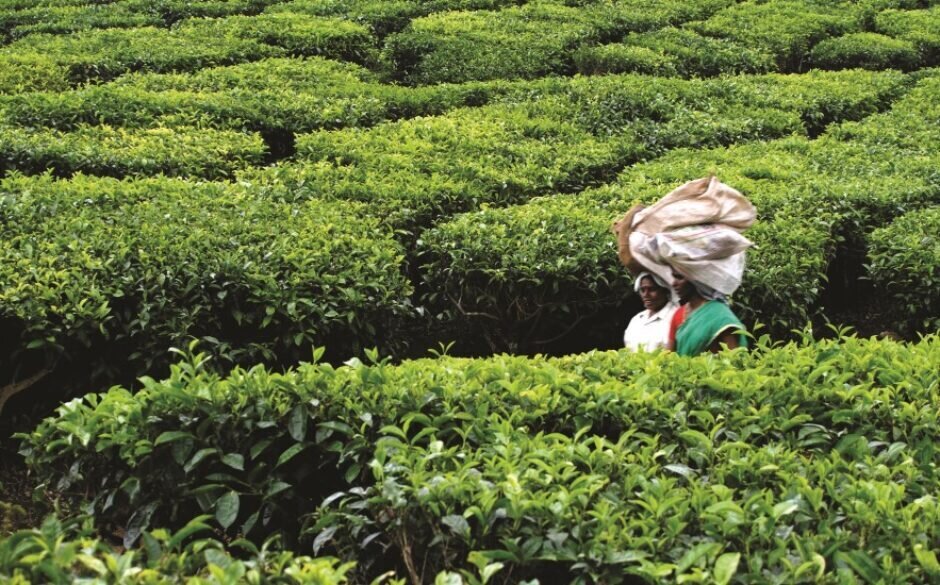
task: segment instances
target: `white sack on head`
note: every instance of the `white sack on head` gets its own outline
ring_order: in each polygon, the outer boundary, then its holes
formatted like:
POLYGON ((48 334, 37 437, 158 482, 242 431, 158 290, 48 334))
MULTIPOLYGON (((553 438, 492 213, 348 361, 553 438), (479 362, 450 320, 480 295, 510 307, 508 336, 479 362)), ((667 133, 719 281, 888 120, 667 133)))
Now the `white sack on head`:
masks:
POLYGON ((671 273, 673 268, 691 280, 705 285, 725 295, 730 295, 740 286, 745 265, 745 250, 753 244, 749 240, 733 229, 717 225, 699 225, 685 227, 648 236, 638 232, 630 234, 630 247, 638 261, 662 278, 672 280, 671 273))
POLYGON ((753 244, 739 233, 752 225, 756 218, 756 208, 739 192, 712 176, 684 183, 649 208, 635 209, 616 226, 622 261, 632 270, 638 265, 671 283, 672 266, 690 279, 705 285, 725 295, 730 294, 740 285, 745 263, 744 250, 753 244))

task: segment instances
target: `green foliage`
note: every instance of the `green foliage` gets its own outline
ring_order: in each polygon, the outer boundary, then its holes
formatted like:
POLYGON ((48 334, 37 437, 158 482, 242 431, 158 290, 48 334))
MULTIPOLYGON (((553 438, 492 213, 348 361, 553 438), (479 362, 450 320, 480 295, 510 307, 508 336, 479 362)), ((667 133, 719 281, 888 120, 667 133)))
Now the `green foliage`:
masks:
POLYGON ((940 238, 940 206, 935 206, 927 209, 909 212, 886 226, 875 230, 869 237, 868 271, 870 277, 881 293, 892 300, 892 306, 896 307, 902 326, 911 321, 915 322, 915 328, 928 331, 940 328, 940 238))
POLYGON ((383 120, 440 113, 461 105, 471 105, 487 101, 504 90, 496 83, 483 84, 447 85, 416 89, 380 84, 369 71, 359 66, 314 57, 307 59, 265 59, 258 62, 206 69, 187 74, 128 74, 111 83, 90 86, 67 92, 34 92, 0 97, 0 115, 12 126, 42 126, 72 131, 82 124, 104 124, 133 128, 171 127, 193 125, 223 129, 289 133, 352 126, 371 126, 383 120))
POLYGON ((61 91, 68 88, 67 70, 48 57, 40 55, 29 55, 25 56, 0 54, 0 95, 32 91, 61 91))
POLYGON ((814 66, 826 69, 836 69, 859 68, 874 70, 889 69, 911 70, 919 65, 920 58, 915 47, 911 42, 896 39, 875 33, 862 32, 825 40, 816 45, 810 53, 809 59, 814 66))
POLYGON ((609 44, 596 46, 584 47, 573 53, 573 59, 576 71, 581 74, 594 75, 625 73, 635 73, 662 76, 678 75, 674 60, 665 54, 646 47, 624 44, 609 44))
POLYGON ((572 71, 567 53, 578 44, 592 39, 597 34, 584 10, 544 3, 508 8, 498 11, 447 12, 413 20, 405 31, 389 37, 386 48, 395 72, 404 81, 411 84, 424 84, 493 79, 532 78, 554 73, 564 73, 572 71))
POLYGON ((913 44, 919 52, 923 64, 927 66, 935 66, 940 65, 940 6, 934 5, 924 10, 886 10, 876 15, 874 22, 874 29, 878 32, 913 44))
POLYGON ((782 72, 800 72, 806 69, 805 59, 815 44, 829 37, 841 35, 859 30, 857 9, 848 3, 808 2, 783 0, 775 2, 762 2, 750 1, 736 4, 719 12, 707 20, 690 24, 692 29, 706 36, 730 39, 762 53, 769 53, 776 59, 778 70, 782 72))
POLYGON ((232 176, 236 170, 263 162, 267 149, 260 136, 230 131, 194 128, 153 128, 140 130, 84 125, 71 132, 44 129, 34 130, 0 126, 0 171, 15 170, 31 175, 51 170, 63 177, 76 172, 117 177, 129 175, 164 175, 219 179, 232 176))
POLYGON ((938 538, 937 476, 933 467, 939 425, 934 407, 940 337, 932 335, 913 345, 852 338, 771 348, 760 340, 757 350, 688 359, 665 353, 600 352, 555 359, 499 356, 483 360, 442 358, 389 365, 372 353, 370 366, 357 362, 345 367, 309 364, 287 374, 235 371, 226 379, 199 370, 200 355, 178 364, 166 382, 148 381, 136 396, 120 388, 66 404, 22 441, 32 471, 68 494, 93 493, 97 517, 122 524, 130 522, 133 510, 153 510, 152 522, 181 526, 198 511, 215 516, 201 521, 257 537, 276 529, 296 538, 299 516, 307 516, 301 538, 316 550, 359 561, 360 581, 381 574, 400 558, 422 581, 440 570, 479 570, 498 582, 563 575, 564 581, 597 582, 632 576, 645 580, 682 579, 836 583, 850 578, 896 582, 925 579, 934 569, 924 549, 938 538), (237 497, 240 505, 231 517, 227 501, 237 497))
POLYGON ((207 36, 197 28, 169 30, 147 27, 126 29, 109 29, 79 32, 71 35, 34 34, 16 41, 0 50, 0 56, 31 58, 43 56, 68 69, 70 81, 108 80, 126 72, 139 70, 154 71, 194 70, 205 67, 257 60, 262 58, 283 55, 286 50, 248 39, 233 37, 207 36))
POLYGON ((267 543, 260 548, 246 541, 238 541, 227 544, 204 536, 209 529, 204 516, 195 518, 177 532, 158 529, 143 534, 140 546, 126 550, 110 545, 95 535, 92 520, 74 519, 63 522, 51 516, 38 528, 19 531, 0 541, 0 570, 7 582, 17 584, 35 582, 65 584, 79 581, 106 584, 128 584, 132 583, 168 585, 183 582, 195 585, 219 585, 237 582, 336 585, 348 582, 346 575, 352 568, 352 563, 342 564, 334 558, 311 558, 276 550, 267 543))
POLYGON ((411 84, 427 84, 473 80, 531 78, 552 74, 566 74, 575 71, 575 63, 590 59, 590 51, 573 58, 572 51, 580 47, 618 39, 629 31, 643 31, 704 17, 731 4, 725 0, 702 0, 695 2, 660 1, 651 3, 629 0, 573 6, 551 2, 532 2, 519 7, 510 7, 497 11, 448 12, 415 19, 405 30, 387 38, 386 51, 397 78, 411 84))
POLYGON ((367 29, 361 25, 335 18, 324 18, 303 14, 286 12, 282 13, 266 13, 256 16, 233 16, 217 19, 191 19, 181 22, 178 26, 180 32, 194 38, 217 37, 250 40, 283 48, 293 56, 320 56, 368 63, 372 58, 373 38, 367 29))
POLYGON ((124 28, 150 26, 159 26, 163 21, 154 15, 141 14, 128 3, 119 2, 114 4, 71 6, 38 6, 28 9, 0 14, 0 34, 4 34, 10 39, 15 39, 36 33, 65 34, 94 29, 109 28, 124 28))
MULTIPOLYGON (((23 365, 40 361, 53 368, 75 359, 82 363, 71 384, 85 384, 88 376, 114 376, 113 367, 139 374, 158 371, 169 360, 168 349, 197 337, 220 359, 218 365, 259 362, 287 363, 309 356, 311 346, 329 341, 342 356, 364 345, 385 345, 398 319, 410 314, 410 285, 401 273, 402 250, 378 231, 377 221, 362 217, 360 207, 336 202, 326 205, 314 200, 292 204, 257 200, 238 186, 221 183, 192 183, 164 178, 119 181, 78 175, 68 182, 44 177, 27 178, 14 175, 0 182, 0 317, 7 326, 0 362, 11 376, 23 365)), ((59 391, 63 397, 73 388, 67 383, 59 391)), ((405 340, 395 339, 389 343, 399 349, 405 340)))

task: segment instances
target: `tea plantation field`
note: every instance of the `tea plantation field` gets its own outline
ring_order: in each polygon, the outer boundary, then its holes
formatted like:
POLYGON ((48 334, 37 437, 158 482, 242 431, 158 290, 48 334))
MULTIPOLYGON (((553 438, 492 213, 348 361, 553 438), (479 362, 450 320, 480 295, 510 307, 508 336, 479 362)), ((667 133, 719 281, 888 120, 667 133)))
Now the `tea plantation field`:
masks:
POLYGON ((915 0, 0 0, 0 431, 3 435, 0 510, 0 582, 189 583, 926 583, 940 581, 940 430, 940 1, 915 0), (732 306, 754 333, 755 350, 689 359, 615 352, 628 318, 641 308, 617 256, 610 225, 635 203, 651 203, 681 183, 711 173, 744 193, 758 208, 745 277, 732 306))

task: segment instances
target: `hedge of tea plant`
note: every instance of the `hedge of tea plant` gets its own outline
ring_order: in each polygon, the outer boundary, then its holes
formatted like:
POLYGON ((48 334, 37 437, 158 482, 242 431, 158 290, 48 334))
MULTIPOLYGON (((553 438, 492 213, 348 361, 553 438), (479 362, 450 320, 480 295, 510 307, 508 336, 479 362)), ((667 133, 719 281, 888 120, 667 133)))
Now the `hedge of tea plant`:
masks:
MULTIPOLYGON (((492 348, 539 351, 542 342, 565 336, 587 338, 598 310, 621 311, 632 295, 626 275, 619 268, 608 226, 636 202, 649 204, 691 177, 713 172, 754 201, 764 222, 751 232, 757 244, 734 310, 772 327, 774 333, 786 333, 818 314, 829 267, 838 248, 863 262, 865 235, 905 211, 940 202, 936 179, 940 139, 935 78, 927 77, 889 112, 841 125, 817 140, 798 138, 705 150, 681 149, 653 161, 628 167, 617 180, 573 198, 542 198, 517 207, 476 211, 441 223, 422 234, 418 249, 429 307, 471 324, 492 348)), ((730 93, 755 102, 768 95, 779 103, 816 103, 803 114, 807 124, 852 112, 851 101, 811 97, 800 77, 767 76, 771 88, 753 83, 736 87, 723 79, 730 93)), ((825 87, 828 74, 815 74, 817 90, 825 87)), ((855 72, 842 80, 858 79, 855 72)))
POLYGON ((940 9, 936 6, 921 10, 897 10, 891 9, 881 12, 874 17, 874 27, 875 31, 913 44, 917 49, 924 65, 932 67, 940 65, 940 9))
POLYGON ((212 537, 205 518, 197 517, 176 532, 160 529, 145 532, 139 546, 128 549, 109 543, 96 534, 91 518, 62 521, 51 515, 37 528, 20 530, 0 540, 0 572, 8 583, 47 583, 61 585, 78 582, 91 582, 105 585, 132 584, 170 585, 180 583, 204 585, 218 585, 236 583, 267 583, 333 585, 347 583, 352 563, 341 563, 335 558, 311 558, 276 549, 268 545, 258 546, 244 540, 226 544, 212 537))
POLYGON ((106 126, 81 126, 70 132, 46 129, 31 130, 22 128, 0 126, 0 171, 14 170, 28 174, 42 173, 50 169, 60 176, 69 176, 75 172, 116 177, 131 175, 162 175, 217 179, 231 177, 237 169, 262 164, 267 153, 265 144, 260 135, 204 128, 165 128, 129 129, 106 126))
POLYGON ((75 84, 91 80, 108 80, 130 71, 157 71, 194 70, 210 66, 238 63, 287 54, 284 49, 245 38, 208 36, 193 28, 172 30, 152 27, 126 29, 107 29, 81 32, 69 35, 36 34, 27 36, 1 48, 0 56, 30 58, 41 56, 53 59, 56 64, 67 68, 69 80, 75 84))
POLYGON ((62 91, 69 87, 67 70, 48 57, 40 55, 21 56, 0 54, 0 95, 34 91, 62 91))
POLYGON ((65 34, 84 30, 104 28, 124 28, 148 26, 158 26, 164 22, 155 15, 141 14, 126 3, 115 3, 108 5, 78 5, 36 6, 19 10, 0 13, 0 37, 7 41, 35 33, 65 34))
POLYGON ((690 28, 706 36, 729 39, 774 56, 780 72, 802 72, 809 69, 806 58, 815 44, 827 38, 860 31, 861 9, 851 4, 805 2, 784 0, 776 2, 763 2, 749 1, 735 4, 718 12, 706 20, 689 24, 690 28))
POLYGON ((567 74, 575 71, 571 52, 579 47, 615 40, 631 31, 643 31, 704 17, 730 4, 727 0, 699 0, 695 2, 662 2, 654 4, 636 2, 590 3, 571 5, 561 2, 531 2, 519 7, 512 6, 496 11, 466 11, 441 13, 415 19, 401 32, 388 37, 385 49, 396 77, 410 84, 421 84, 493 79, 532 78, 552 74, 567 74))
POLYGON ((0 347, 3 374, 19 381, 40 369, 75 372, 72 381, 64 381, 57 395, 64 396, 72 386, 90 377, 157 371, 170 359, 169 348, 182 346, 191 338, 203 339, 223 363, 290 362, 309 356, 311 345, 332 344, 340 356, 364 345, 404 344, 406 340, 391 336, 399 320, 410 315, 411 286, 401 272, 402 250, 358 205, 310 200, 295 204, 258 200, 237 186, 224 183, 198 183, 162 178, 121 181, 77 175, 70 180, 12 175, 0 182, 0 317, 5 332, 0 347))
POLYGON ((190 125, 223 129, 292 133, 327 128, 373 125, 384 120, 442 113, 457 106, 481 104, 508 90, 507 84, 496 83, 434 86, 425 88, 405 88, 380 83, 374 74, 357 65, 315 57, 306 59, 278 58, 243 64, 203 69, 192 73, 158 74, 128 74, 112 82, 68 91, 46 92, 26 92, 0 97, 0 115, 8 124, 20 126, 41 126, 72 131, 80 124, 107 124, 129 128, 190 125))
POLYGON ((631 72, 662 76, 703 77, 724 74, 753 73, 765 73, 777 68, 772 55, 728 39, 705 37, 689 29, 669 27, 655 31, 629 34, 621 43, 584 47, 573 54, 578 73, 591 74, 624 73, 631 72))
POLYGON ((877 285, 889 304, 895 309, 901 326, 913 320, 917 329, 934 330, 940 327, 940 238, 940 205, 902 215, 887 226, 875 230, 869 237, 868 268, 870 277, 877 285))
POLYGON ((875 33, 863 32, 825 40, 814 46, 809 56, 810 62, 817 67, 827 69, 861 68, 875 70, 890 69, 909 70, 917 68, 921 60, 915 45, 908 41, 896 39, 875 33))
POLYGON ((282 13, 265 13, 255 16, 233 16, 216 19, 189 19, 177 24, 179 32, 198 38, 205 36, 214 37, 248 39, 269 45, 281 47, 294 56, 320 56, 366 63, 374 58, 371 56, 374 39, 366 27, 356 23, 333 18, 324 18, 303 14, 286 12, 282 13))
POLYGON ((394 569, 420 583, 437 571, 468 569, 473 558, 502 564, 495 583, 532 579, 592 582, 631 578, 643 582, 678 579, 717 582, 927 582, 940 571, 931 547, 939 536, 940 510, 936 503, 937 401, 940 338, 932 334, 913 344, 852 338, 769 347, 763 339, 756 350, 687 359, 668 353, 595 352, 563 358, 501 356, 475 360, 444 358, 391 365, 371 354, 372 363, 338 367, 308 363, 291 372, 236 371, 224 379, 201 370, 201 354, 176 365, 166 381, 146 380, 137 395, 120 388, 67 403, 32 432, 21 436, 28 464, 47 487, 87 502, 99 520, 144 530, 151 524, 182 527, 196 514, 209 514, 218 529, 258 541, 274 532, 308 550, 358 561, 357 576, 362 581, 394 569))
POLYGON ((514 85, 491 106, 456 110, 439 117, 414 119, 368 129, 317 132, 297 138, 298 161, 239 175, 272 198, 291 200, 304 197, 351 199, 366 202, 393 226, 412 234, 442 217, 486 204, 506 205, 544 194, 578 191, 605 182, 624 166, 681 146, 703 147, 798 133, 811 133, 836 120, 859 117, 884 107, 905 89, 905 78, 900 73, 820 73, 804 80, 781 76, 728 78, 720 81, 693 81, 632 76, 548 80, 514 85), (536 93, 537 99, 527 98, 525 90, 536 93))

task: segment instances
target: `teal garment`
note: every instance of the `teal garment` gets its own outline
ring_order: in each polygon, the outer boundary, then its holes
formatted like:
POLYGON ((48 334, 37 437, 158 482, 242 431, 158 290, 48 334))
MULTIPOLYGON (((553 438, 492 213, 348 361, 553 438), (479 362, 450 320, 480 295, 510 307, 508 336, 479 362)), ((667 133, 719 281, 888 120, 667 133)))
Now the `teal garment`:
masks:
MULTIPOLYGON (((692 356, 705 352, 719 336, 723 332, 730 328, 734 330, 744 330, 742 322, 736 317, 726 303, 711 299, 689 314, 676 331, 676 351, 679 355, 692 356)), ((747 347, 747 341, 745 335, 739 335, 739 344, 743 347, 747 347)))

